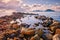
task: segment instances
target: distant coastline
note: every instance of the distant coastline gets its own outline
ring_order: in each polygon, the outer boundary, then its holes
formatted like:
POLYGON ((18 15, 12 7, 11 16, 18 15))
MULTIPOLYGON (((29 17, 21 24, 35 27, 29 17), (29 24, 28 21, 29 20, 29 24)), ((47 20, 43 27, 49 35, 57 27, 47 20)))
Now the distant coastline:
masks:
POLYGON ((48 9, 44 10, 34 10, 31 12, 56 12, 56 11, 51 9, 48 9))

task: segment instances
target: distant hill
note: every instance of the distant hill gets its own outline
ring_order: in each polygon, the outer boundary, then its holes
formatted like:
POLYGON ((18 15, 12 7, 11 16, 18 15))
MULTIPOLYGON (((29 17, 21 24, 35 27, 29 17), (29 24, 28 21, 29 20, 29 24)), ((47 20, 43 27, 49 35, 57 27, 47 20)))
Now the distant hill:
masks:
POLYGON ((55 12, 55 10, 50 9, 46 9, 48 10, 45 10, 45 12, 55 12))
POLYGON ((51 9, 48 9, 44 10, 34 10, 31 12, 54 12, 56 11, 51 9))

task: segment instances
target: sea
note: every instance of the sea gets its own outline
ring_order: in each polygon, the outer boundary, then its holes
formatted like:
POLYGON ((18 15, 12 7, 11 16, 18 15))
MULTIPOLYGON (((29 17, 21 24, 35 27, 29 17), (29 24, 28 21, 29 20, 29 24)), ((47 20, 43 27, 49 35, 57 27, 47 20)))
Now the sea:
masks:
POLYGON ((60 21, 60 12, 31 12, 35 14, 44 15, 48 17, 51 17, 55 20, 60 21))
MULTIPOLYGON (((60 21, 60 12, 28 12, 26 13, 31 13, 40 15, 44 15, 48 17, 51 17, 55 20, 60 21)), ((11 15, 13 13, 0 13, 0 17, 3 16, 7 15, 11 15)), ((33 16, 33 15, 32 14, 32 16, 33 16)))

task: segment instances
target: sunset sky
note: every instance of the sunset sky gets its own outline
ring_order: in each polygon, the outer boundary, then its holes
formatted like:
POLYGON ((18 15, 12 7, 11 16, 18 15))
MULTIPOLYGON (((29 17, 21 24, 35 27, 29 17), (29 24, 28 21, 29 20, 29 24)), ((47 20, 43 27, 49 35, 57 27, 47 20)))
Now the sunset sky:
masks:
POLYGON ((60 11, 60 0, 0 0, 0 13, 4 13, 4 12, 8 13, 7 12, 9 13, 15 11, 28 12, 35 10, 41 10, 52 9, 56 11, 60 11))

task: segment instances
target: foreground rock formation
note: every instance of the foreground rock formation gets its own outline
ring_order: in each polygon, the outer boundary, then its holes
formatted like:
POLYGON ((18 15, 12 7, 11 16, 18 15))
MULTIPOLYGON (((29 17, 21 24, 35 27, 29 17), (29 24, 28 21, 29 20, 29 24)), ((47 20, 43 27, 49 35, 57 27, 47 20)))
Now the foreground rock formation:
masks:
MULTIPOLYGON (((57 21, 50 17, 42 16, 39 15, 35 16, 34 17, 34 18, 39 20, 39 22, 34 23, 32 27, 32 24, 27 24, 29 23, 25 24, 27 23, 22 23, 22 19, 21 21, 20 19, 23 18, 24 18, 24 14, 21 13, 21 15, 18 11, 18 13, 13 13, 12 15, 8 16, 6 16, 0 17, 0 40, 60 40, 60 22, 57 21), (19 19, 19 21, 17 23, 16 19, 19 19), (20 21, 21 23, 19 23, 20 21), (13 21, 12 22, 12 20, 13 20, 13 21), (41 21, 42 21, 42 22, 41 23, 41 21)), ((31 15, 33 14, 28 14, 31 15)), ((35 15, 34 13, 33 15, 35 15)), ((28 19, 27 21, 29 21, 28 19)), ((26 15, 27 15, 27 14, 26 13, 26 15)))

